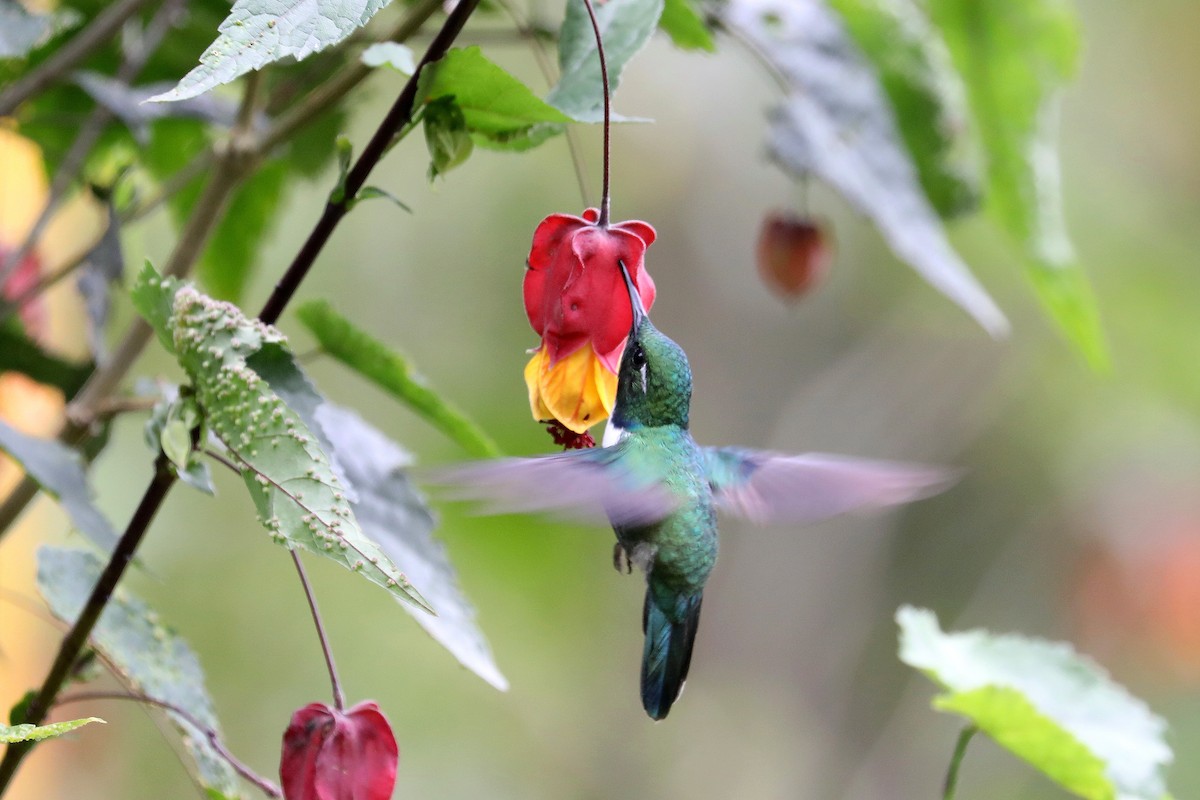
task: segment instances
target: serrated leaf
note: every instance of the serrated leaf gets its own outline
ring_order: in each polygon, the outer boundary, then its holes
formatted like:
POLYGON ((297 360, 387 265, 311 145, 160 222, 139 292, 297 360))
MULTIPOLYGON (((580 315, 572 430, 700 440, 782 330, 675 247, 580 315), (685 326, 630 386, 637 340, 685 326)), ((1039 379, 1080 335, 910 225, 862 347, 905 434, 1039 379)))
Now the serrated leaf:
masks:
POLYGON ((830 0, 830 4, 841 16, 852 38, 875 69, 895 112, 897 124, 929 201, 944 219, 976 209, 981 193, 979 148, 968 107, 965 84, 954 67, 948 47, 931 22, 921 0, 830 0))
POLYGON ((524 84, 485 57, 478 46, 451 49, 442 59, 422 69, 418 91, 422 104, 452 97, 462 114, 467 129, 489 135, 497 135, 521 130, 540 123, 567 123, 573 121, 571 117, 539 98, 524 84))
POLYGON ((772 112, 770 154, 786 171, 801 179, 815 173, 873 220, 896 255, 913 267, 923 278, 973 316, 992 336, 1007 334, 1007 320, 950 245, 938 215, 926 197, 912 161, 902 143, 891 108, 875 74, 849 38, 838 17, 819 0, 731 0, 723 8, 723 22, 744 36, 765 56, 790 88, 785 105, 772 112))
POLYGON ((149 98, 154 101, 175 101, 195 96, 273 62, 289 57, 300 60, 313 53, 339 43, 367 23, 389 0, 236 0, 229 15, 219 27, 219 36, 200 57, 200 64, 185 76, 174 89, 149 98))
POLYGON ((95 717, 89 717, 38 726, 30 724, 23 724, 10 727, 0 724, 0 743, 9 744, 20 742, 37 741, 54 738, 78 729, 93 722, 105 723, 105 720, 95 717))
POLYGON ((93 357, 98 362, 104 361, 106 350, 104 335, 111 303, 112 288, 124 279, 124 256, 121 245, 119 216, 110 197, 106 202, 107 226, 99 242, 84 258, 76 283, 78 290, 83 297, 88 319, 88 337, 93 357))
POLYGON ((414 75, 416 70, 416 64, 412 50, 408 46, 395 42, 377 42, 366 48, 361 55, 361 62, 367 66, 375 68, 382 66, 386 66, 396 70, 405 75, 414 75))
POLYGON ((13 371, 22 373, 39 382, 54 386, 61 390, 68 399, 73 397, 94 370, 91 364, 68 362, 45 351, 24 333, 17 317, 10 317, 0 324, 0 371, 13 371))
POLYGON ((130 290, 131 299, 134 307, 153 329, 163 345, 172 355, 176 352, 170 320, 173 313, 174 294, 180 284, 177 280, 160 276, 147 259, 130 290))
POLYGON ((701 16, 692 5, 691 0, 665 0, 658 26, 666 32, 676 46, 685 50, 701 50, 715 53, 716 47, 711 32, 701 16))
MULTIPOLYGON (((198 659, 186 641, 159 621, 158 616, 144 602, 118 587, 97 621, 90 638, 96 649, 137 692, 148 697, 183 709, 208 729, 219 732, 219 726, 198 659)), ((65 623, 72 624, 84 606, 104 566, 96 556, 84 551, 44 546, 38 550, 38 588, 54 615, 65 623)), ((168 710, 168 715, 183 737, 201 783, 231 797, 237 797, 237 778, 229 763, 213 748, 205 732, 197 729, 186 719, 168 710)))
MULTIPOLYGON (((230 457, 243 468, 243 475, 264 526, 275 541, 291 548, 298 547, 329 559, 387 589, 392 594, 429 611, 429 606, 376 544, 363 534, 347 501, 348 489, 337 477, 316 433, 248 362, 252 360, 258 369, 273 373, 277 385, 303 380, 281 333, 260 321, 247 319, 236 306, 206 297, 192 286, 160 277, 151 269, 142 273, 134 290, 135 306, 157 309, 170 298, 173 311, 165 326, 172 336, 177 359, 192 380, 197 399, 211 429, 226 447, 230 457)), ((307 396, 297 387, 295 397, 307 396)))
POLYGON ((1090 285, 1077 259, 1065 225, 1060 184, 1060 168, 1056 145, 1061 89, 1075 75, 1079 46, 1078 22, 1067 0, 983 0, 966 4, 956 0, 932 0, 928 5, 932 18, 946 39, 958 69, 966 78, 970 104, 979 126, 987 165, 989 210, 998 223, 1024 247, 1026 270, 1041 302, 1066 335, 1095 368, 1107 365, 1107 351, 1090 285))
POLYGON ((354 326, 350 321, 338 314, 327 301, 315 300, 302 305, 297 311, 297 317, 317 339, 323 350, 403 402, 459 444, 471 455, 484 458, 501 455, 499 448, 487 434, 461 412, 438 395, 401 355, 354 326))
POLYGON ((116 535, 108 521, 94 504, 82 460, 76 452, 54 440, 43 439, 21 433, 0 420, 0 448, 16 461, 45 491, 57 499, 70 518, 71 523, 103 551, 111 552, 117 541, 116 535))
POLYGON ((327 403, 319 409, 318 415, 359 497, 352 505, 360 524, 394 562, 404 564, 409 577, 438 612, 436 617, 402 605, 424 629, 466 667, 497 689, 505 691, 509 684, 497 667, 487 642, 475 621, 475 611, 458 586, 457 577, 441 543, 432 536, 435 519, 425 500, 412 484, 404 470, 412 463, 409 454, 350 410, 327 403))
MULTIPOLYGON (((559 82, 547 95, 547 102, 578 121, 597 122, 603 119, 603 91, 595 35, 587 10, 582 2, 567 2, 564 21, 559 34, 559 63, 561 75, 559 82)), ((595 4, 595 11, 604 46, 610 91, 615 94, 625 65, 650 39, 663 12, 664 0, 609 0, 602 4, 595 4)))
POLYGON ((1091 661, 1075 653, 1068 645, 1012 635, 999 635, 980 630, 943 634, 932 611, 905 606, 898 611, 901 660, 922 671, 948 691, 934 699, 935 707, 964 715, 996 741, 1070 791, 1089 800, 1164 800, 1167 796, 1164 772, 1173 755, 1164 741, 1165 723, 1091 661))

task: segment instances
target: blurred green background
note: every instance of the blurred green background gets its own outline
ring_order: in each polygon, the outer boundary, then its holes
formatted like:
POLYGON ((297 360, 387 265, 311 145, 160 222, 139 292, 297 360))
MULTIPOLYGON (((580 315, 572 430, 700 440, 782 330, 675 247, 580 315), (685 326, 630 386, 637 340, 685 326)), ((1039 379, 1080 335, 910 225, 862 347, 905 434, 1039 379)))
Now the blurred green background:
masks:
MULTIPOLYGON (((528 518, 476 518, 443 506, 441 532, 512 690, 500 694, 460 667, 377 588, 308 558, 349 697, 379 701, 402 747, 397 798, 938 798, 959 723, 928 708, 934 686, 895 659, 894 609, 903 602, 931 607, 949 628, 982 626, 1074 641, 1170 721, 1175 797, 1200 797, 1200 630, 1200 271, 1200 102, 1200 5, 1191 0, 1080 3, 1085 47, 1082 74, 1065 99, 1062 140, 1067 213, 1081 258, 1094 280, 1114 360, 1110 374, 1094 375, 1049 327, 1018 273, 1015 250, 981 219, 954 225, 954 242, 1015 323, 1011 340, 995 342, 890 255, 873 229, 819 185, 799 190, 764 161, 764 111, 774 100, 772 84, 744 51, 727 39, 716 57, 681 54, 660 37, 629 66, 616 108, 657 121, 614 131, 614 217, 649 220, 660 233, 646 260, 659 288, 654 321, 688 351, 696 378, 692 429, 701 442, 935 461, 967 466, 969 475, 949 493, 887 517, 846 518, 796 531, 724 524, 721 559, 709 588, 688 691, 663 724, 650 723, 638 703, 641 579, 611 570, 611 531, 567 528, 528 518), (833 222, 839 253, 829 280, 796 306, 784 306, 759 283, 752 260, 759 223, 767 211, 801 205, 833 222)), ((521 371, 535 338, 522 313, 519 284, 533 229, 545 214, 583 210, 563 140, 520 157, 483 151, 431 188, 425 181, 427 156, 417 135, 387 158, 375 180, 414 208, 410 217, 387 203, 362 204, 340 229, 301 294, 328 298, 366 329, 410 355, 432 383, 482 423, 513 455, 551 451, 550 439, 529 419, 521 371)), ((148 569, 129 583, 198 649, 232 750, 264 774, 275 774, 282 731, 293 709, 329 697, 323 662, 289 559, 261 531, 239 481, 220 474, 217 501, 182 489, 172 494, 142 552, 148 569)), ((134 707, 109 703, 90 710, 111 722, 103 731, 41 748, 31 759, 62 759, 65 798, 175 798, 195 793, 152 718, 134 707)), ((448 463, 464 456, 417 418, 336 364, 317 359, 310 370, 323 389, 410 448, 421 463, 448 463)), ((977 737, 960 776, 960 798, 1063 798, 1064 794, 995 746, 977 737)), ((123 522, 150 474, 137 419, 120 423, 95 475, 104 511, 123 522)), ((314 221, 332 178, 291 196, 246 300, 256 308, 314 221)), ((368 136, 402 79, 383 75, 353 116, 352 140, 368 136)), ((163 259, 173 235, 165 218, 128 235, 129 263, 163 259)), ((523 46, 487 43, 487 54, 535 87, 544 85, 523 46)), ((599 185, 599 131, 581 132, 594 187, 599 185)), ((303 353, 311 342, 287 315, 281 323, 303 353)), ((178 374, 156 353, 145 371, 178 374)))

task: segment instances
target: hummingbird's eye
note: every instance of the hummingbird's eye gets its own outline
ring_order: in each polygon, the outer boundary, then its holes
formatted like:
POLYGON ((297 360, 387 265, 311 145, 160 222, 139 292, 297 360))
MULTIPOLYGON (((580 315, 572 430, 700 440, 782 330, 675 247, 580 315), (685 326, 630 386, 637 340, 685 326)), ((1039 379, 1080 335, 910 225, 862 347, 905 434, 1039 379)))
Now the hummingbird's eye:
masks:
POLYGON ((630 353, 630 359, 631 363, 635 368, 640 370, 644 368, 647 362, 644 350, 640 344, 635 344, 630 353))

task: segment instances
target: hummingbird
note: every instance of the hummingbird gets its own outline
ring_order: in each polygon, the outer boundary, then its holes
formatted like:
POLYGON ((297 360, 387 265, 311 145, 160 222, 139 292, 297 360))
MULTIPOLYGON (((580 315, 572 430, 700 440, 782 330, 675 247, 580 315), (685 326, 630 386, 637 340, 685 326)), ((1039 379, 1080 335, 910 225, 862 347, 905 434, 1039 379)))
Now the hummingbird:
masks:
POLYGON ((616 400, 602 447, 529 458, 509 458, 464 465, 440 472, 437 481, 454 487, 456 499, 481 501, 485 513, 545 512, 580 521, 606 520, 615 531, 614 567, 629 574, 635 565, 646 577, 642 622, 644 638, 640 683, 643 708, 654 721, 665 719, 681 692, 689 672, 705 588, 718 556, 718 509, 760 524, 813 522, 853 510, 899 505, 934 495, 949 486, 957 476, 946 468, 815 453, 787 455, 742 448, 698 446, 688 429, 693 376, 684 350, 651 323, 624 263, 620 263, 634 317, 619 367, 616 400))

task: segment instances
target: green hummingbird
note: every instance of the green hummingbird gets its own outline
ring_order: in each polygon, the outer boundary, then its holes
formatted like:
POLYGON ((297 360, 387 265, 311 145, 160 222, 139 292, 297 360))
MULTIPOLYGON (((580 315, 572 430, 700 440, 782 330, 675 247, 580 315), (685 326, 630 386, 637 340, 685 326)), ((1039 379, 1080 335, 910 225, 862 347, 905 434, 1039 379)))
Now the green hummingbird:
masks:
POLYGON ((938 493, 953 481, 954 473, 943 468, 813 453, 792 456, 740 448, 699 447, 688 430, 693 377, 684 350, 651 323, 623 262, 621 266, 633 311, 633 320, 619 368, 616 400, 603 447, 532 458, 511 458, 472 464, 441 472, 439 481, 457 487, 456 498, 483 502, 487 513, 548 512, 583 520, 607 519, 615 531, 614 566, 629 573, 635 565, 644 573, 647 586, 642 615, 644 645, 641 669, 641 698, 646 713, 656 721, 665 718, 682 690, 690 665, 705 586, 718 558, 717 510, 727 511, 761 524, 816 521, 856 509, 902 504, 938 493))

